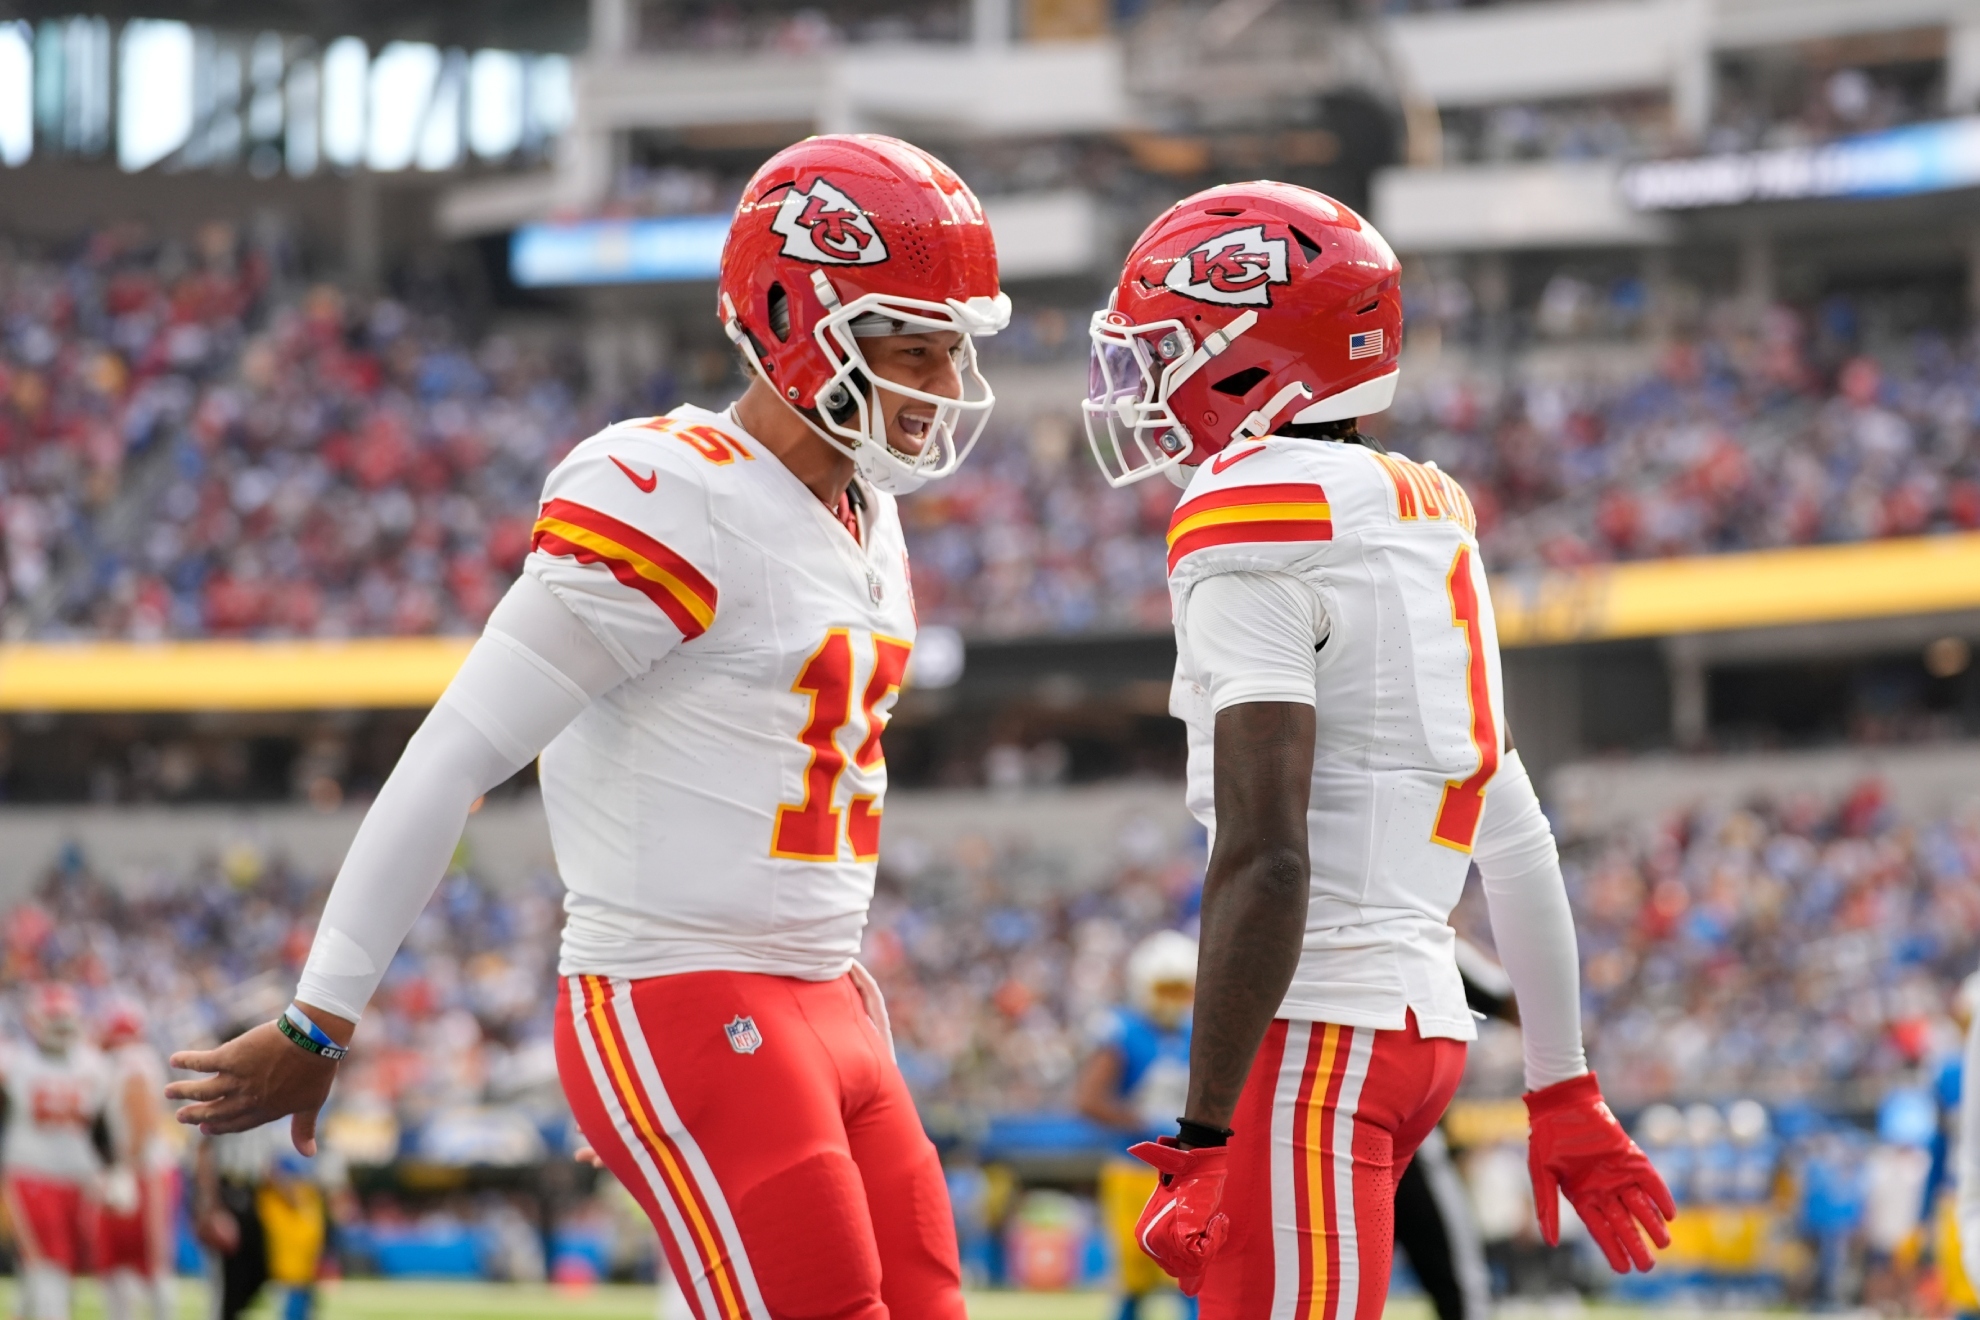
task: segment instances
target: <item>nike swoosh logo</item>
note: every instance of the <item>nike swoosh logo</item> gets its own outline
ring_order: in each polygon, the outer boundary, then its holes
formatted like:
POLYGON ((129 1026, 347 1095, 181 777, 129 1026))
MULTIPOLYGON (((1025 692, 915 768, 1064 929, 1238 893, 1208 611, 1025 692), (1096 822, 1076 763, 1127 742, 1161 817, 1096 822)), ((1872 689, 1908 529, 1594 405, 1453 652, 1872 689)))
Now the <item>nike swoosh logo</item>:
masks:
POLYGON ((642 478, 615 456, 609 456, 611 460, 639 490, 645 493, 652 493, 657 485, 657 469, 642 478))
POLYGON ((1220 474, 1239 461, 1263 452, 1263 445, 1234 453, 1227 450, 1217 455, 1211 461, 1212 474, 1220 474))

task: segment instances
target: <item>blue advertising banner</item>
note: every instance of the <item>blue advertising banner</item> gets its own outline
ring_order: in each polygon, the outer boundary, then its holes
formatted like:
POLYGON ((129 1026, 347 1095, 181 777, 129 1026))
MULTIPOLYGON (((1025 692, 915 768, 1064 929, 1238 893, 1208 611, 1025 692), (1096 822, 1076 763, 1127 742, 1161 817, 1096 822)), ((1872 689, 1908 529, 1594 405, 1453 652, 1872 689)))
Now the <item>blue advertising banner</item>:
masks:
POLYGON ((1796 199, 1891 197, 1980 186, 1980 115, 1905 126, 1820 145, 1641 163, 1625 169, 1620 184, 1627 204, 1639 211, 1666 211, 1796 199))
POLYGON ((522 288, 711 280, 718 275, 720 254, 732 216, 721 214, 535 224, 522 227, 512 235, 510 254, 511 278, 522 288))

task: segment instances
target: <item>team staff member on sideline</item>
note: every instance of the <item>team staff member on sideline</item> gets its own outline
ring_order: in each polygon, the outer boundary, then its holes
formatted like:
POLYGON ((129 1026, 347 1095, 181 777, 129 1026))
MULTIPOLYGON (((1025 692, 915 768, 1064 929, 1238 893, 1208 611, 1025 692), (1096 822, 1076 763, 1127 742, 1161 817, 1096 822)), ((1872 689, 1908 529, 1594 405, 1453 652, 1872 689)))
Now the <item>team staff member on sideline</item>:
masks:
POLYGON ((291 1113, 304 1150, 355 1020, 442 874, 474 799, 541 754, 542 793, 566 898, 557 1046, 562 1082, 588 1143, 645 1207, 700 1320, 799 1316, 962 1320, 957 1246, 942 1171, 893 1058, 879 991, 854 961, 872 894, 886 776, 880 742, 916 635, 908 566, 894 495, 956 470, 994 402, 976 364, 972 338, 1008 323, 991 234, 976 197, 940 161, 891 137, 848 135, 811 138, 772 157, 745 188, 723 253, 717 312, 753 377, 735 405, 620 423, 582 443, 549 475, 525 570, 373 804, 333 888, 290 1014, 218 1050, 177 1055, 175 1065, 214 1076, 175 1084, 183 1120, 227 1132, 291 1113))
POLYGON ((1135 1149, 1165 1175, 1140 1220, 1143 1247, 1201 1299, 1208 1320, 1379 1318, 1388 1284, 1396 1180, 1455 1092, 1474 1027, 1455 963, 1449 919, 1474 855, 1523 1020, 1532 1170, 1543 1235, 1556 1239, 1559 1187, 1619 1272, 1652 1265, 1637 1225, 1662 1245, 1674 1206, 1657 1173, 1612 1118, 1581 1051, 1575 935, 1550 831, 1504 726, 1496 638, 1468 498, 1444 473, 1382 452, 1354 424, 1392 401, 1401 328, 1400 269, 1385 241, 1353 211, 1311 190, 1261 182, 1207 190, 1159 217, 1135 245, 1109 308, 1096 315, 1088 433, 1104 472, 1117 484, 1165 471, 1188 480, 1170 527, 1168 564, 1179 659, 1170 709, 1188 725, 1188 804, 1213 834, 1202 912, 1189 1098, 1176 1135, 1135 1149))

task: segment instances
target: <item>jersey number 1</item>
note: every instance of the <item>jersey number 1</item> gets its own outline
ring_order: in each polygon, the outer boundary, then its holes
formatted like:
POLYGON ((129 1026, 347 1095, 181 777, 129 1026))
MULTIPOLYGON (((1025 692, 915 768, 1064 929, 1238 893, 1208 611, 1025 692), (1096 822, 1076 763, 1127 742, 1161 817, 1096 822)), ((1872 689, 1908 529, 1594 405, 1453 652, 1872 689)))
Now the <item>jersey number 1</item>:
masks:
POLYGON ((1476 771, 1466 779, 1447 781, 1432 832, 1433 842, 1468 853, 1472 850, 1482 815, 1486 788, 1499 766, 1500 753, 1498 733, 1492 710, 1480 619, 1480 603, 1469 546, 1459 546, 1447 578, 1454 627, 1462 629, 1467 653, 1466 678, 1471 740, 1480 760, 1476 771))
MULTIPOLYGON (((808 861, 837 861, 842 821, 855 858, 860 861, 877 859, 881 813, 873 795, 855 795, 843 813, 834 805, 838 782, 848 762, 837 738, 852 716, 853 644, 847 629, 833 629, 801 669, 792 690, 810 696, 809 718, 797 738, 810 750, 802 802, 780 804, 775 815, 771 852, 774 857, 808 861)), ((908 642, 875 634, 872 638, 875 664, 859 701, 865 733, 851 759, 862 770, 882 764, 881 738, 886 722, 875 708, 901 686, 912 646, 908 642)))

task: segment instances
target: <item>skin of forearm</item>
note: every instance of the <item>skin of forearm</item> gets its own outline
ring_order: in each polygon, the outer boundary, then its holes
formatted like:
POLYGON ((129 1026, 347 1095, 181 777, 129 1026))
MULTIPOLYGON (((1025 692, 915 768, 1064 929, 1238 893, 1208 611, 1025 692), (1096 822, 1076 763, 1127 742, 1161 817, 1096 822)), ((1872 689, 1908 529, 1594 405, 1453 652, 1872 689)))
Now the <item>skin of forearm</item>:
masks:
POLYGON ((1204 888, 1186 1118, 1213 1127, 1228 1127, 1255 1054, 1291 983, 1302 951, 1310 885, 1307 821, 1315 730, 1313 707, 1294 703, 1256 702, 1231 705, 1217 715, 1214 734, 1216 836, 1204 888))

